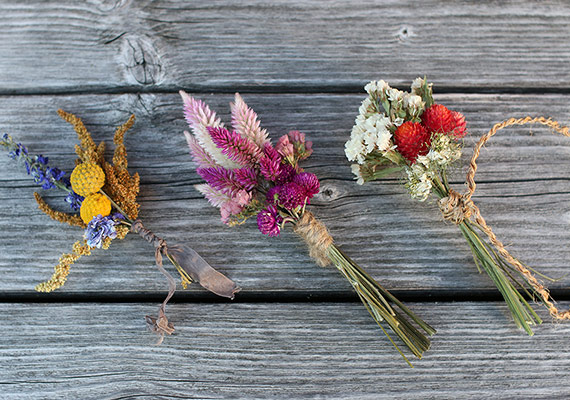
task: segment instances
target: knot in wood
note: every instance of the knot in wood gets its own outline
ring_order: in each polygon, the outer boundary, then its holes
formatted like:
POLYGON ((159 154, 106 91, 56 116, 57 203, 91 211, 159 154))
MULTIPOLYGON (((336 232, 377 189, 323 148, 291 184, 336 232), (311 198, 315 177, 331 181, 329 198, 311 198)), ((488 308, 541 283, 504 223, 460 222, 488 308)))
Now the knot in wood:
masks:
POLYGON ((444 219, 452 222, 457 225, 461 224, 464 220, 469 218, 472 213, 472 204, 471 200, 465 201, 463 196, 450 188, 448 196, 441 199, 438 202, 440 210, 444 219))
POLYGON ((329 233, 325 225, 318 221, 311 212, 305 211, 302 216, 295 225, 294 232, 304 240, 309 249, 309 254, 320 266, 324 267, 331 264, 331 262, 328 256, 328 249, 333 243, 333 239, 329 233))

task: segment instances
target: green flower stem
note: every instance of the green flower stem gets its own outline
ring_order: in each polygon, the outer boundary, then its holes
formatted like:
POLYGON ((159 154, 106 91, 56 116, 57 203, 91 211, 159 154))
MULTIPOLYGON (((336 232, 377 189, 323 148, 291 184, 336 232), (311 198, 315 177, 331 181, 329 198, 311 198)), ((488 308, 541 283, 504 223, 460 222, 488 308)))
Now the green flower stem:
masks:
MULTIPOLYGON (((535 291, 522 274, 511 266, 501 255, 497 253, 493 247, 485 241, 475 229, 481 230, 477 223, 472 223, 467 219, 458 225, 472 252, 473 258, 480 274, 484 270, 491 279, 503 297, 511 313, 517 327, 524 329, 527 334, 531 336, 534 334, 530 326, 543 322, 516 287, 518 287, 526 294, 532 298, 535 291)), ((439 178, 434 179, 434 193, 441 199, 448 196, 449 192, 449 188, 444 170, 441 181, 439 178)))
POLYGON ((413 368, 413 366, 386 330, 381 323, 385 322, 395 334, 399 337, 415 356, 421 359, 424 352, 429 349, 431 344, 430 340, 407 319, 402 313, 404 313, 428 335, 436 334, 436 330, 422 320, 398 300, 367 273, 334 245, 330 245, 327 252, 328 257, 342 274, 351 284, 361 300, 373 318, 406 362, 413 368))

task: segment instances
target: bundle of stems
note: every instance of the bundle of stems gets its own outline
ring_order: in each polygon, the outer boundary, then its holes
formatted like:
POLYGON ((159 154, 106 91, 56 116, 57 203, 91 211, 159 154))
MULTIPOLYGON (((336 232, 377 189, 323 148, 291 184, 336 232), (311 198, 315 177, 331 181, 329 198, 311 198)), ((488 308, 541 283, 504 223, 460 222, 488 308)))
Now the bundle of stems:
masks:
MULTIPOLYGON (((529 298, 534 300, 539 299, 546 305, 544 298, 541 294, 526 278, 507 257, 503 256, 495 247, 487 242, 480 234, 487 235, 484 225, 464 217, 457 225, 465 238, 472 252, 473 259, 480 273, 484 270, 495 284, 506 302, 517 327, 524 329, 532 337, 533 332, 530 326, 543 323, 541 319, 529 304, 523 293, 529 298)), ((449 198, 456 193, 449 186, 444 172, 441 179, 434 179, 434 191, 440 200, 449 198)), ((540 274, 543 278, 552 279, 540 274)), ((469 207, 476 208, 472 203, 469 207)))
POLYGON ((336 245, 332 244, 327 248, 327 255, 331 261, 350 283, 358 295, 365 307, 393 345, 409 365, 413 366, 386 330, 381 323, 386 322, 390 328, 405 344, 415 356, 421 359, 424 352, 429 349, 431 344, 430 340, 407 319, 406 315, 414 322, 428 335, 434 335, 437 331, 416 315, 345 254, 336 245))

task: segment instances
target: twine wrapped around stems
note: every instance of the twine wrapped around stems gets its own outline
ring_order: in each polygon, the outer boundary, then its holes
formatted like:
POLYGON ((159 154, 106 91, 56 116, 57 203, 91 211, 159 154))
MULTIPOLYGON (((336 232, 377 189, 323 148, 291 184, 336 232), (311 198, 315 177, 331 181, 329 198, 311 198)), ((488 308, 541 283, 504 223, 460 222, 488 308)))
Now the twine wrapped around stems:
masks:
POLYGON ((315 218, 313 214, 309 211, 305 211, 294 227, 294 232, 302 238, 309 248, 309 255, 316 261, 319 266, 325 267, 331 264, 331 261, 328 255, 328 249, 334 242, 326 226, 315 218))
POLYGON ((476 188, 474 177, 477 170, 477 161, 481 150, 488 140, 500 130, 513 125, 521 125, 538 123, 549 127, 554 131, 570 138, 570 128, 548 118, 540 117, 526 117, 517 119, 511 118, 500 123, 495 124, 489 132, 480 138, 474 149, 466 179, 468 188, 467 192, 463 196, 450 189, 448 196, 440 199, 439 206, 444 218, 459 226, 465 219, 474 221, 485 234, 501 256, 521 274, 522 274, 540 297, 548 309, 551 316, 560 320, 570 319, 570 310, 560 311, 555 305, 547 288, 538 281, 531 271, 510 254, 502 243, 487 224, 478 207, 471 200, 476 188))

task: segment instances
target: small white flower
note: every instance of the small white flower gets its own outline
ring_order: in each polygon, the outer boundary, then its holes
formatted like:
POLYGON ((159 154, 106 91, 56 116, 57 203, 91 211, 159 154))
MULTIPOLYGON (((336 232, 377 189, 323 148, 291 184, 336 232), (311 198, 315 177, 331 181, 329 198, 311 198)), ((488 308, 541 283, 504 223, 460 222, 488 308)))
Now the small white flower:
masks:
POLYGON ((352 164, 351 166, 351 170, 354 175, 355 175, 356 183, 360 185, 362 185, 364 184, 364 180, 361 174, 360 167, 358 164, 352 164))
POLYGON ((349 161, 356 161, 360 164, 364 163, 364 156, 366 149, 361 139, 357 138, 351 138, 345 145, 345 152, 346 156, 349 161))
POLYGON ((419 93, 421 88, 424 84, 425 82, 423 78, 419 77, 412 82, 411 89, 412 93, 417 94, 419 93))
POLYGON ((378 88, 377 81, 371 81, 364 87, 365 91, 370 95, 375 95, 377 92, 378 88))
POLYGON ((420 96, 413 94, 406 94, 403 100, 404 108, 408 110, 408 113, 414 115, 424 110, 425 104, 420 96))
POLYGON ((366 97, 362 102, 360 107, 359 108, 359 115, 364 117, 365 118, 369 117, 369 116, 375 112, 374 106, 370 97, 366 97))
POLYGON ((397 127, 398 127, 404 123, 404 119, 402 118, 394 118, 396 119, 392 120, 392 124, 397 127))
POLYGON ((400 102, 402 101, 405 93, 397 89, 391 88, 387 90, 388 98, 391 102, 400 102))

